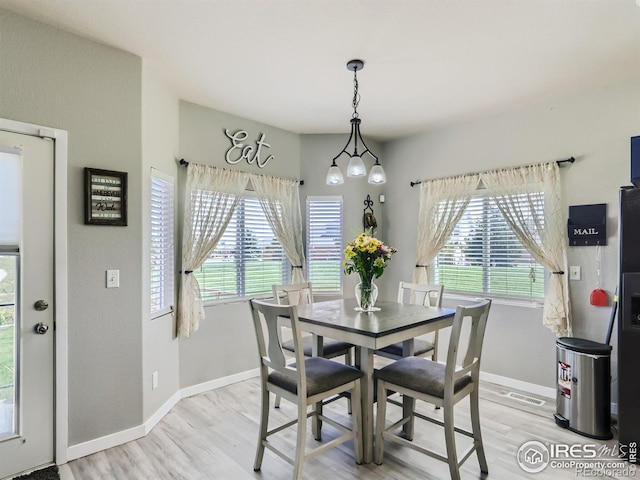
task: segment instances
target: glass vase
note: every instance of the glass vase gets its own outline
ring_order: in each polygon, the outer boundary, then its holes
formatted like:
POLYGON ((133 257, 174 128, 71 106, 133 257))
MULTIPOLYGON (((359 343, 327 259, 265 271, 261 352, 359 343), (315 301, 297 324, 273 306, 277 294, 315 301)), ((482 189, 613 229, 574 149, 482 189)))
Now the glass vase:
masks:
POLYGON ((367 312, 381 310, 374 306, 378 295, 378 288, 373 281, 362 281, 355 286, 355 295, 358 306, 356 310, 367 312))

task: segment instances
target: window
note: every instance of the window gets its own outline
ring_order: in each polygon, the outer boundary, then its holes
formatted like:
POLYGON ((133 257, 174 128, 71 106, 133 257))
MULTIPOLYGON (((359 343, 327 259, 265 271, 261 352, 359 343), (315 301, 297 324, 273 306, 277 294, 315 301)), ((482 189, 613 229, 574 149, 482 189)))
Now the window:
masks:
MULTIPOLYGON (((517 299, 527 299, 532 300, 544 297, 544 269, 521 244, 507 223, 493 200, 487 195, 477 195, 472 198, 461 219, 444 248, 439 253, 434 264, 435 282, 443 284, 448 292, 487 295, 517 299)), ((534 195, 534 200, 530 205, 525 194, 521 197, 520 210, 524 218, 530 217, 531 208, 541 212, 544 207, 544 196, 542 192, 534 195)))
POLYGON ((314 293, 342 293, 343 229, 343 202, 342 197, 326 197, 308 197, 307 202, 306 220, 307 228, 307 273, 309 281, 313 284, 314 293))
POLYGON ((206 301, 272 294, 272 285, 290 283, 291 265, 284 251, 266 218, 258 199, 253 195, 247 193, 240 201, 219 243, 200 269, 193 272, 199 282, 202 298, 206 301))
POLYGON ((151 210, 150 220, 151 224, 150 267, 150 313, 155 317, 172 310, 174 299, 174 179, 152 168, 151 177, 151 210))

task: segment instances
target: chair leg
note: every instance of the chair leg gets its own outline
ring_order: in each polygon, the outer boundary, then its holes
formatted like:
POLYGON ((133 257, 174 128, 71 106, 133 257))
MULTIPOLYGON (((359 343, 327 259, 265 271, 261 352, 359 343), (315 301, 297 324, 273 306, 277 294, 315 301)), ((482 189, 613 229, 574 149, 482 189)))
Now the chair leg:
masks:
POLYGON ((264 445, 264 441, 266 441, 269 415, 269 392, 263 384, 262 392, 260 426, 259 430, 258 441, 254 465, 254 471, 258 471, 261 469, 261 465, 263 458, 265 449, 264 445))
POLYGON ((446 399, 444 406, 444 428, 447 456, 450 472, 451 480, 460 480, 455 439, 453 404, 452 399, 446 399))
POLYGON ((305 449, 307 429, 307 408, 306 404, 302 398, 298 398, 298 422, 294 468, 294 480, 302 480, 303 478, 302 474, 305 457, 305 449))
POLYGON ((280 408, 280 404, 281 398, 279 395, 276 395, 275 400, 274 408, 280 408))
POLYGON ((479 394, 477 384, 470 396, 470 408, 472 427, 474 442, 481 472, 484 474, 488 474, 488 465, 486 459, 481 435, 479 411, 479 394))
POLYGON ((403 418, 409 418, 409 421, 403 425, 403 434, 406 439, 411 441, 413 440, 415 419, 414 415, 415 407, 416 402, 414 398, 407 395, 402 395, 403 403, 403 418))
MULTIPOLYGON (((345 365, 353 366, 351 355, 351 349, 349 349, 349 350, 345 355, 345 365)), ((347 408, 348 414, 352 414, 352 399, 349 397, 347 397, 347 408)))
POLYGON ((316 402, 313 407, 315 413, 312 417, 312 432, 316 441, 321 441, 321 436, 322 422, 320 418, 323 410, 323 406, 322 402, 316 402))
POLYGON ((360 380, 357 380, 354 387, 351 392, 351 400, 354 406, 352 417, 353 430, 356 432, 356 436, 354 440, 354 448, 355 460, 357 464, 362 464, 363 460, 363 438, 361 400, 361 393, 360 380))
POLYGON ((382 464, 384 452, 384 443, 383 434, 385 430, 387 397, 386 384, 383 380, 378 380, 377 387, 377 410, 374 455, 374 462, 379 465, 382 464))
MULTIPOLYGON (((431 352, 431 356, 430 359, 435 362, 437 362, 437 347, 438 333, 437 331, 433 333, 435 333, 434 342, 434 348, 431 352)), ((435 405, 435 410, 439 410, 441 407, 437 405, 435 405)))

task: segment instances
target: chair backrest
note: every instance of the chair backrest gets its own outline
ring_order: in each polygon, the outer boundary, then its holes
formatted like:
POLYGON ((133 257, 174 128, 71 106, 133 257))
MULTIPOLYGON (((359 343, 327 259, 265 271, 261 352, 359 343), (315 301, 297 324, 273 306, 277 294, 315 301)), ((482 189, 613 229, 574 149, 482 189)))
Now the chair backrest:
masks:
POLYGON ((408 303, 419 304, 429 306, 442 307, 443 285, 437 284, 422 284, 405 282, 401 281, 399 285, 397 302, 402 303, 408 303))
POLYGON ((491 299, 483 299, 477 303, 466 306, 458 306, 454 317, 449 344, 445 374, 445 390, 449 387, 453 392, 453 384, 456 379, 470 372, 474 382, 478 382, 479 369, 486 324, 491 304, 491 299), (459 355, 461 334, 465 324, 469 324, 469 334, 467 347, 460 367, 456 366, 459 355))
POLYGON ((287 376, 297 380, 301 391, 306 391, 304 359, 304 353, 296 306, 278 305, 252 299, 250 305, 257 341, 262 377, 265 382, 270 369, 280 372, 287 376), (294 344, 296 367, 288 365, 287 358, 283 349, 279 333, 279 327, 283 323, 292 330, 294 344))
POLYGON ((456 379, 471 372, 472 381, 477 382, 480 372, 480 358, 482 354, 482 344, 491 305, 491 299, 483 299, 478 302, 467 306, 458 305, 451 329, 451 336, 449 340, 449 350, 447 354, 447 364, 445 372, 445 389, 448 382, 452 388, 456 379), (462 328, 469 323, 469 338, 466 350, 460 352, 460 343, 462 328), (456 365, 461 352, 464 356, 460 366, 456 365))
POLYGON ((313 303, 313 291, 311 282, 305 282, 301 283, 284 285, 272 285, 273 296, 277 304, 282 305, 297 305, 313 303))

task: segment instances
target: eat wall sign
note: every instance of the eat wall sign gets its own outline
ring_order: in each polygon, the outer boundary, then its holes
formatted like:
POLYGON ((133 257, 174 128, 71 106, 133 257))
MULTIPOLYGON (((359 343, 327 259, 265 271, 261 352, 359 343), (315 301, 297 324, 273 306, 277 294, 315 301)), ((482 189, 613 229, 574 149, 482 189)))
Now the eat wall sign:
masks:
POLYGON ((270 148, 270 146, 265 140, 265 133, 260 133, 257 139, 253 142, 246 142, 248 135, 247 131, 239 130, 234 133, 230 133, 228 129, 225 129, 225 135, 229 138, 231 145, 226 152, 225 157, 226 162, 233 165, 245 160, 249 164, 255 163, 260 168, 264 168, 270 160, 274 159, 274 155, 268 155, 264 159, 260 156, 267 154, 261 150, 270 148))

